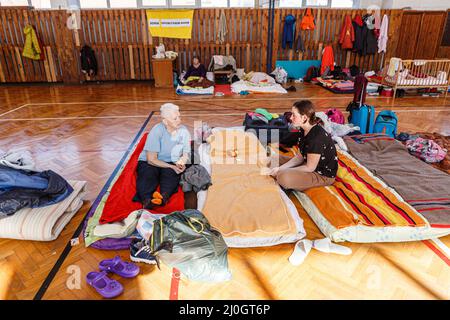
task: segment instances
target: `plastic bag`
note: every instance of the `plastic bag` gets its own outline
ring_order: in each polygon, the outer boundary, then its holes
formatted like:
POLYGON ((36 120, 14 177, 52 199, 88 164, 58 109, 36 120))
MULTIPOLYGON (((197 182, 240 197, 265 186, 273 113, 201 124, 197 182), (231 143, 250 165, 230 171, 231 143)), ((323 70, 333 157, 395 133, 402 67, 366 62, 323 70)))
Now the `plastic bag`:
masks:
POLYGON ((157 258, 160 261, 171 267, 175 267, 190 280, 194 281, 213 282, 227 281, 231 279, 231 273, 228 268, 227 251, 227 246, 220 232, 212 228, 206 218, 200 211, 191 209, 187 210, 174 212, 154 222, 153 227, 153 231, 150 240, 152 252, 157 258))

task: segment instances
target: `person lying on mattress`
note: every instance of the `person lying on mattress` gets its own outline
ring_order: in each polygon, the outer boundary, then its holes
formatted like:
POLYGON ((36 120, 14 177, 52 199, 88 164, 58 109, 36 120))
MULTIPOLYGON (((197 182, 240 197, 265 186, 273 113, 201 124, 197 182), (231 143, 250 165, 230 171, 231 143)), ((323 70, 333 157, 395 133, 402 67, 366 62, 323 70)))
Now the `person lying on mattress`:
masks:
POLYGON ((160 109, 162 121, 154 126, 149 133, 144 147, 138 159, 137 172, 137 181, 136 186, 137 192, 133 200, 142 203, 144 208, 150 209, 156 206, 161 206, 166 204, 172 194, 177 191, 181 175, 184 171, 187 163, 190 158, 190 143, 191 137, 189 132, 185 126, 181 125, 181 119, 178 105, 167 103, 162 105, 160 109), (158 184, 160 187, 160 191, 156 192, 158 184))
POLYGON ((212 86, 214 83, 205 78, 207 71, 204 65, 200 63, 200 59, 197 57, 193 57, 192 61, 192 65, 190 65, 186 73, 181 80, 184 85, 191 87, 201 87, 206 88, 212 86))
POLYGON ((301 154, 297 155, 292 158, 281 155, 279 157, 279 167, 272 167, 270 173, 283 188, 301 191, 314 187, 331 185, 334 181, 336 176, 338 165, 336 148, 330 134, 328 134, 322 126, 318 124, 315 115, 315 108, 311 101, 305 100, 295 102, 292 108, 292 124, 300 129, 301 135, 298 146, 301 154))

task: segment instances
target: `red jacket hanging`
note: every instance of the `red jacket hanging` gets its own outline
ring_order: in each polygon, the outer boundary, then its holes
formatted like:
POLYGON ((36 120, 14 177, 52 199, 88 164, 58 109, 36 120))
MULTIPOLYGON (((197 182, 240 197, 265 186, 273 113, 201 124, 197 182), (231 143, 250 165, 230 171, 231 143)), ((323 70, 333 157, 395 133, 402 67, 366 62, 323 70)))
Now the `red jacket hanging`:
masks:
POLYGON ((342 49, 352 49, 353 47, 353 43, 355 40, 355 34, 350 15, 346 15, 345 18, 344 22, 342 26, 339 41, 340 44, 342 49))
POLYGON ((324 49, 322 56, 321 67, 320 74, 323 74, 327 67, 329 67, 331 72, 332 71, 334 70, 334 57, 333 50, 331 46, 326 46, 324 49))

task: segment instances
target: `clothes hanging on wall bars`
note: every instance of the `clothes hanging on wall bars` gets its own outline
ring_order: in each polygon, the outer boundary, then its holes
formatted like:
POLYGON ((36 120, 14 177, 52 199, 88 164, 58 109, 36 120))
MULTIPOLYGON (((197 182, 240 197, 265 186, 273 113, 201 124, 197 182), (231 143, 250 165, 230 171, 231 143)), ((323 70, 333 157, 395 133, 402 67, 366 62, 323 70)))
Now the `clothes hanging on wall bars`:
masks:
POLYGON ((35 27, 29 25, 24 28, 25 42, 22 54, 23 57, 29 58, 35 60, 45 60, 44 49, 41 41, 36 32, 35 27))
POLYGON ((218 32, 217 36, 220 44, 224 43, 225 42, 225 38, 228 32, 227 28, 226 17, 224 11, 222 10, 220 15, 219 22, 218 32))
POLYGON ((380 28, 380 32, 378 40, 378 53, 385 52, 386 52, 388 37, 389 20, 387 15, 384 15, 382 20, 380 28))
POLYGON ((334 70, 334 56, 332 47, 328 45, 328 46, 325 47, 323 51, 322 58, 320 74, 322 75, 328 67, 330 72, 334 70))
POLYGON ((298 51, 304 52, 305 50, 304 42, 302 36, 301 31, 300 31, 297 36, 296 43, 295 48, 296 46, 296 52, 300 52, 298 51))
POLYGON ((359 54, 361 54, 363 46, 363 32, 362 34, 364 24, 360 15, 358 13, 354 18, 352 22, 352 23, 354 30, 355 36, 355 40, 353 44, 353 51, 359 54))
POLYGON ((295 37, 295 26, 296 18, 292 15, 290 14, 285 17, 285 19, 282 38, 282 49, 286 49, 287 45, 291 50, 293 45, 295 37))
POLYGON ((355 40, 355 34, 350 15, 346 15, 341 30, 339 41, 340 44, 342 49, 351 49, 353 48, 353 44, 355 40))
POLYGON ((364 23, 362 31, 363 43, 362 51, 361 54, 364 55, 369 55, 374 54, 376 53, 378 48, 377 38, 374 31, 375 30, 375 26, 374 22, 375 18, 373 15, 366 14, 363 18, 364 23))
POLYGON ((313 16, 310 8, 308 8, 307 7, 306 12, 302 19, 301 24, 301 29, 304 30, 314 30, 315 28, 314 16, 313 16))

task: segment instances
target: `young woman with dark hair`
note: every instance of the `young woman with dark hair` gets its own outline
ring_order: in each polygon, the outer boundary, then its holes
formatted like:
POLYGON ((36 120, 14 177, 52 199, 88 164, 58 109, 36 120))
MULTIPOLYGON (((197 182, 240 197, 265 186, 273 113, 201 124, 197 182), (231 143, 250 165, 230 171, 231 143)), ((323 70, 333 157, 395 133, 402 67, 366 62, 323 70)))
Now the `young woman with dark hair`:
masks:
POLYGON ((336 148, 331 137, 320 124, 318 124, 315 115, 315 108, 311 101, 303 100, 294 103, 292 110, 292 124, 300 129, 301 135, 298 143, 300 154, 292 158, 280 155, 279 160, 280 166, 271 168, 270 173, 283 188, 301 191, 314 187, 331 185, 334 181, 336 176, 338 165, 336 148))

